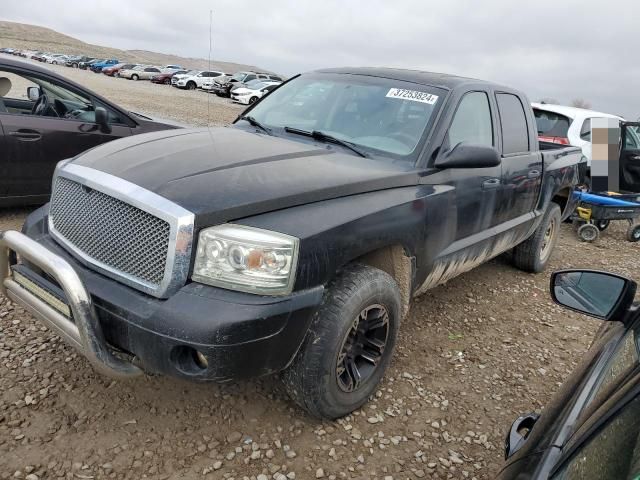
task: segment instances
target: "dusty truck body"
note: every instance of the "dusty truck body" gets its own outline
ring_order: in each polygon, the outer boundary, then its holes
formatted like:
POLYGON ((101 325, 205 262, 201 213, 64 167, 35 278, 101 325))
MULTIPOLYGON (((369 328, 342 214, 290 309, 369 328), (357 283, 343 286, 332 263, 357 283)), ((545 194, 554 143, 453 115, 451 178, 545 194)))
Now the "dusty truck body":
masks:
POLYGON ((29 216, 21 232, 3 232, 2 274, 5 291, 77 347, 97 369, 115 376, 133 376, 145 371, 198 380, 224 381, 281 372, 293 400, 313 414, 333 419, 361 406, 378 384, 390 360, 401 319, 409 307, 411 298, 510 249, 516 266, 533 273, 543 270, 554 248, 560 223, 573 209, 570 193, 586 166, 577 148, 553 148, 538 143, 533 114, 526 98, 518 92, 486 82, 447 75, 391 69, 333 69, 297 76, 245 111, 232 127, 158 132, 112 142, 60 163, 54 176, 52 201, 29 216))

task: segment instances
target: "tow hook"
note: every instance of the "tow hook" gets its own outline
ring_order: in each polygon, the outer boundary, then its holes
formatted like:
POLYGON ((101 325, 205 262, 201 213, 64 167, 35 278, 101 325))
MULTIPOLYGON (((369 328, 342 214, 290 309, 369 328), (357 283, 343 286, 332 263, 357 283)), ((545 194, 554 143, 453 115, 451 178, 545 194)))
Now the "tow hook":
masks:
POLYGON ((539 420, 540 415, 536 413, 530 413, 519 417, 514 421, 505 440, 505 459, 507 459, 519 450, 524 444, 535 424, 539 420))

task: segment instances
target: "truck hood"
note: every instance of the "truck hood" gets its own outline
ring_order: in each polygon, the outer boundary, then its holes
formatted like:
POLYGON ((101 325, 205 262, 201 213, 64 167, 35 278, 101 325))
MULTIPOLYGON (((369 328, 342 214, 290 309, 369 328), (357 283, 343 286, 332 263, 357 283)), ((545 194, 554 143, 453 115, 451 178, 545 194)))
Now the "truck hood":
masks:
POLYGON ((205 226, 303 204, 366 192, 418 184, 418 175, 412 164, 362 158, 342 151, 340 147, 306 143, 262 134, 233 127, 225 128, 170 130, 132 136, 98 146, 76 157, 73 163, 105 172, 140 186, 174 202, 196 214, 196 226, 205 226))

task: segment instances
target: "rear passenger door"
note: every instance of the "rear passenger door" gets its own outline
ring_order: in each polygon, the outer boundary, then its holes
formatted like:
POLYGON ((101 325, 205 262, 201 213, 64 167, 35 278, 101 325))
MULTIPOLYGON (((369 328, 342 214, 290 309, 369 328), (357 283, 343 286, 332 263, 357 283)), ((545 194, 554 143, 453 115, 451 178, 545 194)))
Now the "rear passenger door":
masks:
POLYGON ((541 186, 543 166, 541 154, 535 150, 538 142, 532 141, 530 132, 535 131, 534 125, 530 125, 525 108, 519 96, 506 92, 496 92, 496 101, 498 108, 501 136, 502 174, 502 183, 500 203, 500 208, 498 214, 500 223, 512 222, 509 228, 515 228, 521 225, 525 229, 533 219, 533 213, 536 207, 541 186))

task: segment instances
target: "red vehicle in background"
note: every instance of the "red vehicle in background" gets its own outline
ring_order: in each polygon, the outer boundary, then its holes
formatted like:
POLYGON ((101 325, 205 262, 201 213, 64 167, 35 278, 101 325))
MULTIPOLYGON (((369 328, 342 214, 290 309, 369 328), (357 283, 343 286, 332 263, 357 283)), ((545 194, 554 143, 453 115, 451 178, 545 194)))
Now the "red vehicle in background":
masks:
POLYGON ((108 67, 102 69, 102 73, 109 76, 117 76, 117 75, 120 70, 133 68, 137 65, 135 64, 130 64, 121 63, 108 67))
POLYGON ((179 70, 177 71, 165 72, 152 76, 150 80, 153 83, 171 85, 171 78, 176 74, 183 74, 188 72, 185 70, 179 70))

